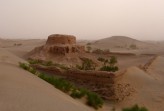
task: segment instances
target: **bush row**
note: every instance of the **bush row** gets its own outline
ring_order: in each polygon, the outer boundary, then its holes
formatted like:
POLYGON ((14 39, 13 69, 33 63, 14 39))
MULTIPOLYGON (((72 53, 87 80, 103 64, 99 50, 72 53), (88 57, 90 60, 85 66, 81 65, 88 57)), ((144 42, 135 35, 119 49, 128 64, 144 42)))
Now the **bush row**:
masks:
POLYGON ((62 78, 57 78, 50 76, 45 75, 47 74, 41 73, 39 72, 34 69, 35 68, 30 67, 30 65, 25 63, 19 63, 20 67, 23 68, 23 69, 28 71, 35 75, 36 75, 40 78, 46 81, 51 84, 55 87, 66 93, 68 93, 71 97, 75 98, 79 98, 79 99, 83 97, 86 97, 87 99, 87 105, 94 107, 96 109, 101 108, 103 104, 103 101, 100 96, 93 92, 91 92, 87 90, 82 88, 78 88, 74 86, 74 85, 67 81, 62 78))

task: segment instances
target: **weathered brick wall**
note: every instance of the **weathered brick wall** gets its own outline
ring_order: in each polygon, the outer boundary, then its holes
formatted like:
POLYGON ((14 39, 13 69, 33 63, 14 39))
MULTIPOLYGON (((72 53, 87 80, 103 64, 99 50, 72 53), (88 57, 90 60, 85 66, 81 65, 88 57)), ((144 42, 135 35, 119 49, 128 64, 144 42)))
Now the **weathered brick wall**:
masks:
POLYGON ((69 45, 73 44, 76 44, 76 37, 71 35, 64 35, 58 34, 54 34, 49 36, 48 37, 48 41, 47 39, 46 45, 50 45, 61 44, 71 44, 69 45))

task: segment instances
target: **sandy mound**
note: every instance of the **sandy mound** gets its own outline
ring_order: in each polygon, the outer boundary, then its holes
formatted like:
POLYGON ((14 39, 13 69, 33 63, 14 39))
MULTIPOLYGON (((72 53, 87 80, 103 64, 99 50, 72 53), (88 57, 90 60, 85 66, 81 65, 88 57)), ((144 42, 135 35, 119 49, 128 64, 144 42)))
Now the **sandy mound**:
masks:
POLYGON ((163 69, 164 63, 164 57, 159 56, 157 57, 156 58, 148 68, 148 70, 147 70, 149 74, 156 78, 157 79, 163 81, 164 79, 164 67, 163 69))
POLYGON ((0 105, 0 111, 28 111, 85 111, 91 111, 93 110, 73 99, 67 95, 56 89, 52 86, 44 81, 24 70, 20 68, 16 65, 19 61, 23 61, 23 60, 2 49, 0 49, 0 77, 0 105))
POLYGON ((128 69, 127 70, 123 75, 119 76, 116 83, 118 84, 117 87, 119 87, 117 92, 119 97, 123 98, 121 102, 118 105, 118 107, 122 108, 123 107, 127 107, 136 104, 147 107, 150 111, 163 111, 164 109, 164 105, 163 107, 164 101, 164 96, 163 92, 164 90, 163 86, 164 84, 156 80, 154 77, 147 73, 136 67, 132 67, 128 69))
POLYGON ((18 65, 19 62, 26 62, 24 60, 20 58, 9 52, 2 48, 0 48, 0 62, 4 63, 15 64, 13 65, 18 65))
POLYGON ((96 48, 107 49, 111 48, 126 49, 136 49, 147 48, 153 45, 149 43, 148 43, 133 39, 129 37, 121 36, 113 36, 111 37, 102 39, 95 41, 97 42, 92 43, 92 47, 96 48))

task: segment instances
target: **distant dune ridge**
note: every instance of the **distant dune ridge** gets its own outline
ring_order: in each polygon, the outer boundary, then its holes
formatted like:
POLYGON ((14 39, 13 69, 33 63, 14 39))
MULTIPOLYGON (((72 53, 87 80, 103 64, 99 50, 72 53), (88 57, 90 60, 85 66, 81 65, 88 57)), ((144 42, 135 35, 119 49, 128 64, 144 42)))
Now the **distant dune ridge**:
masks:
POLYGON ((98 40, 92 43, 92 47, 95 48, 100 48, 105 49, 116 48, 131 49, 136 48, 136 49, 140 48, 139 49, 143 48, 147 48, 153 45, 154 44, 143 42, 135 39, 129 38, 131 37, 121 36, 113 36, 111 37, 110 37, 98 40))

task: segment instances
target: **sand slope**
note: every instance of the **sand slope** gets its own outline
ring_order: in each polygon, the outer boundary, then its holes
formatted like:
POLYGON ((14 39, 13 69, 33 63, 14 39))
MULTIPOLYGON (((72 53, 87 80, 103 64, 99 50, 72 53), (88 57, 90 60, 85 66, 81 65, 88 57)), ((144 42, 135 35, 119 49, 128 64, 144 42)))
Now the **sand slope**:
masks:
MULTIPOLYGON (((137 67, 130 67, 132 68, 128 68, 126 72, 120 77, 118 77, 118 79, 117 83, 120 84, 129 84, 131 89, 133 89, 131 95, 127 95, 129 96, 124 100, 118 104, 116 105, 121 108, 123 107, 127 107, 136 104, 147 107, 149 110, 150 111, 163 111, 164 109, 164 105, 163 107, 164 101, 164 90, 163 85, 164 87, 164 81, 160 81, 158 80, 153 76, 148 73, 147 73, 143 71, 137 67)), ((156 71, 156 68, 152 66, 154 71, 153 74, 156 74, 155 69, 156 71)), ((164 63, 164 58, 162 62, 160 59, 160 63, 164 63)), ((156 61, 155 61, 153 62, 158 62, 156 61)), ((162 70, 160 69, 159 69, 160 71, 162 70)))
POLYGON ((148 73, 158 80, 159 81, 164 81, 164 67, 163 69, 164 63, 164 57, 158 56, 149 67, 148 69, 148 73))
POLYGON ((45 44, 45 40, 43 39, 36 39, 22 40, 24 39, 20 40, 22 39, 18 40, 20 39, 10 40, 5 40, 1 39, 0 42, 0 47, 4 48, 9 51, 16 55, 17 56, 22 57, 29 52, 34 48, 42 45, 45 44))
POLYGON ((109 49, 114 48, 118 49, 116 48, 122 49, 126 49, 130 48, 131 45, 136 45, 136 47, 140 49, 143 48, 147 48, 153 45, 150 43, 143 42, 135 39, 129 38, 131 37, 119 36, 113 36, 111 37, 110 37, 98 40, 96 42, 92 43, 92 47, 94 48, 109 49))
POLYGON ((0 49, 0 77, 0 111, 92 111, 93 109, 88 107, 73 99, 67 95, 56 89, 51 85, 35 76, 28 72, 20 68, 16 65, 18 61, 23 61, 23 60, 2 49, 0 49))

